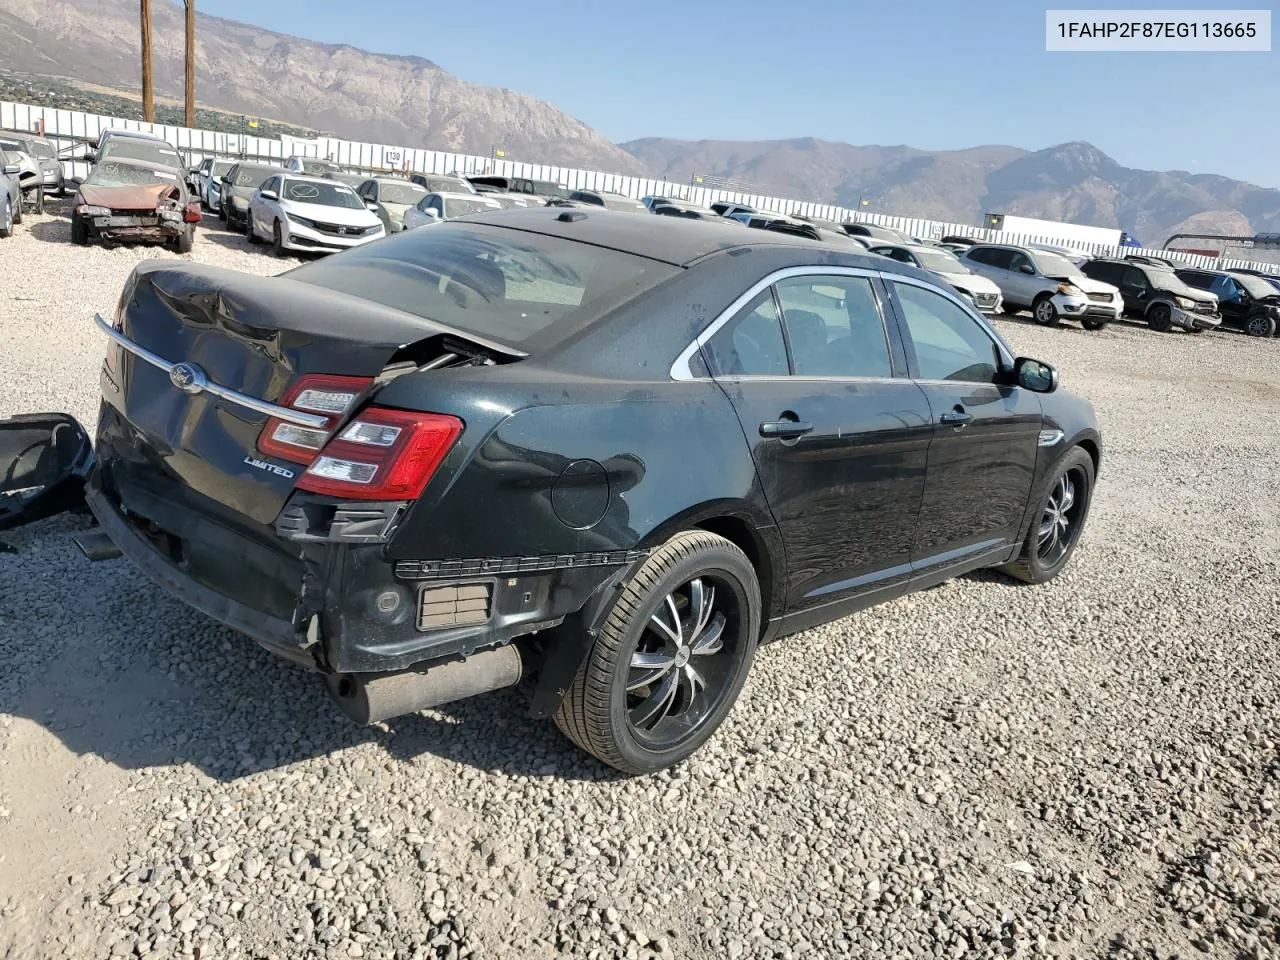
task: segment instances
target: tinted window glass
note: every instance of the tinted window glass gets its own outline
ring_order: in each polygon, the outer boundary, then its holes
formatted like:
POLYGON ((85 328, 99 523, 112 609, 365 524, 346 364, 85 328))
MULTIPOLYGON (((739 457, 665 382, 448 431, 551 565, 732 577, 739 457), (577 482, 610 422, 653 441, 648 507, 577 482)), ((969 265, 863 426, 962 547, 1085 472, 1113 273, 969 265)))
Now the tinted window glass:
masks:
POLYGON ((1130 266, 1124 268, 1123 279, 1123 284, 1132 286, 1142 290, 1146 289, 1148 284, 1146 275, 1140 269, 1130 266))
POLYGON ((409 230, 287 272, 291 279, 347 293, 455 328, 517 346, 533 341, 545 344, 589 327, 608 311, 681 271, 674 267, 637 256, 559 238, 480 225, 466 220, 450 220, 429 229, 409 230))
POLYGON ((789 372, 782 330, 772 291, 767 289, 759 295, 714 335, 703 348, 714 374, 725 376, 785 376, 789 372))
POLYGON ((883 324, 870 279, 863 277, 817 276, 787 279, 776 284, 790 343, 794 372, 798 376, 833 376, 887 377, 891 375, 888 347, 883 324))
POLYGON ((1008 263, 1003 265, 1008 269, 1016 271, 1021 271, 1024 265, 1029 266, 1033 266, 1029 258, 1021 253, 1013 252, 1008 252, 1009 258, 1008 263))
POLYGON ((1118 277, 1120 269, 1117 264, 1102 262, 1088 262, 1081 269, 1086 275, 1094 279, 1104 282, 1119 285, 1118 277))
POLYGON ((895 282, 896 291, 915 351, 919 378, 925 380, 943 380, 988 383, 995 382, 998 356, 995 344, 974 318, 945 297, 918 287, 895 282))

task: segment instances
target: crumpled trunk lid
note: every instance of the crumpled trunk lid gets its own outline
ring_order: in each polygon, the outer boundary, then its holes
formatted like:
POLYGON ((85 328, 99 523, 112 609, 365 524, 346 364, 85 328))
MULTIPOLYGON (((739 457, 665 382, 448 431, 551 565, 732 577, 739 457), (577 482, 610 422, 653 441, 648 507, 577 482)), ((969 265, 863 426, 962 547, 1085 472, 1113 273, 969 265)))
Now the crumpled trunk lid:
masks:
MULTIPOLYGON (((401 347, 445 331, 432 322, 366 301, 282 277, 262 278, 195 264, 150 261, 137 267, 122 295, 115 324, 127 338, 164 361, 197 365, 210 382, 270 402, 278 402, 295 378, 310 372, 374 378, 401 347)), ((142 477, 155 494, 178 493, 183 486, 261 525, 269 525, 281 509, 303 467, 269 460, 257 452, 257 439, 268 418, 263 414, 206 392, 187 393, 177 387, 166 371, 113 343, 108 348, 101 379, 104 402, 119 411, 121 421, 107 438, 100 433, 100 461, 123 476, 142 477)))

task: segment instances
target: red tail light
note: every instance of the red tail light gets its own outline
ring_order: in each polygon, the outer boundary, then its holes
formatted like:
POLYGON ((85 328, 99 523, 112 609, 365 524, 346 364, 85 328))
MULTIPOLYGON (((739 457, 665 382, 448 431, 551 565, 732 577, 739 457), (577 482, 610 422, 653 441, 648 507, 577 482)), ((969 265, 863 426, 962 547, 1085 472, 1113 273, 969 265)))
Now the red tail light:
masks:
POLYGON ((310 428, 292 424, 278 418, 270 418, 258 438, 258 450, 266 455, 305 465, 311 463, 323 447, 336 426, 367 392, 372 383, 372 378, 310 374, 301 376, 281 398, 281 405, 305 412, 324 416, 327 422, 323 428, 310 428))
POLYGON ((192 223, 200 223, 202 216, 200 206, 198 202, 192 202, 185 207, 184 218, 185 222, 192 223))
POLYGON ((299 480, 298 489, 347 499, 366 500, 406 500, 418 497, 463 430, 463 422, 451 416, 370 407, 355 418, 336 436, 327 443, 299 480))

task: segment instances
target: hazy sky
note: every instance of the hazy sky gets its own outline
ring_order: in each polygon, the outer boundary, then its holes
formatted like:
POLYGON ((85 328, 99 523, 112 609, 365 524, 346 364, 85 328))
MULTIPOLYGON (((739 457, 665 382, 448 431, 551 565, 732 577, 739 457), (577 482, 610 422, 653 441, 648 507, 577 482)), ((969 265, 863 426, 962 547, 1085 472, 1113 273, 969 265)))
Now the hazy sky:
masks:
MULTIPOLYGON (((1280 53, 1047 53, 1044 49, 1045 4, 1013 0, 921 0, 884 3, 873 0, 697 0, 620 3, 615 0, 491 0, 449 3, 390 0, 365 5, 335 0, 199 0, 200 10, 312 39, 425 57, 465 80, 510 88, 549 101, 616 142, 652 135, 686 139, 770 139, 805 136, 848 142, 946 149, 998 142, 1035 149, 1070 140, 1088 140, 1127 166, 1221 174, 1280 188, 1280 53)), ((1250 4, 1170 4, 1166 7, 1239 9, 1250 4)), ((1128 8, 1096 1, 1074 6, 1128 8)))

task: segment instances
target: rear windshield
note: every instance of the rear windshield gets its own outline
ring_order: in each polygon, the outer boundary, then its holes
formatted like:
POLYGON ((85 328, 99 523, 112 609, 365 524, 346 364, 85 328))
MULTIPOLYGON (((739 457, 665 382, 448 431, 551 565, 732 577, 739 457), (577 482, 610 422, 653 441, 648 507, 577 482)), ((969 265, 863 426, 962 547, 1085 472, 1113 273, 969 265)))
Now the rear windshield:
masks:
POLYGON ((114 158, 123 158, 140 160, 149 163, 173 167, 182 167, 179 155, 175 149, 163 143, 129 138, 111 138, 103 149, 101 159, 114 158))
POLYGON ((452 220, 428 230, 412 230, 288 271, 289 278, 356 296, 469 333, 527 350, 557 341, 584 328, 621 303, 678 272, 679 268, 633 255, 560 238, 452 220))
POLYGON ((214 178, 220 178, 228 172, 234 164, 234 161, 217 160, 213 162, 211 174, 214 178))

